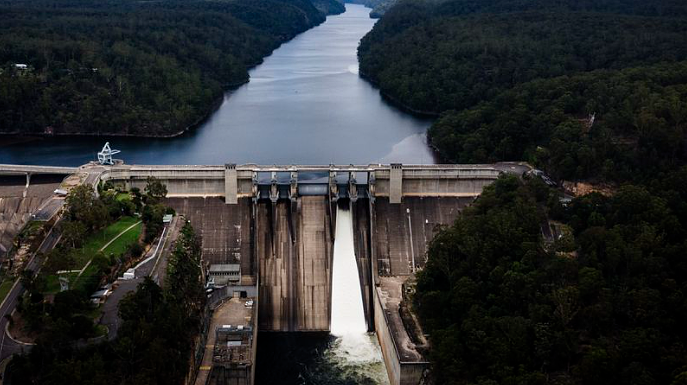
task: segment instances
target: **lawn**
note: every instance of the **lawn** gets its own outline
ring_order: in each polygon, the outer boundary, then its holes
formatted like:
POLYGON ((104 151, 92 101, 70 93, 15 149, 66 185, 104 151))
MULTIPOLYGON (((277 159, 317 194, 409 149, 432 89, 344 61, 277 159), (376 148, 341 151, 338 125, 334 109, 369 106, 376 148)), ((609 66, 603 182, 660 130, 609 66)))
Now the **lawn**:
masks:
POLYGON ((131 200, 131 196, 129 193, 121 192, 117 193, 117 194, 115 198, 116 200, 121 202, 122 201, 131 200))
POLYGON ((99 280, 100 278, 98 275, 98 268, 92 264, 85 269, 83 273, 80 277, 76 278, 76 283, 73 279, 71 282, 73 283, 70 288, 76 290, 83 290, 94 280, 99 280))
POLYGON ((139 221, 136 217, 123 217, 116 222, 90 236, 86 241, 83 248, 83 251, 88 254, 93 254, 100 250, 107 242, 132 225, 139 221))
POLYGON ((143 227, 143 223, 138 223, 131 229, 125 233, 115 240, 102 251, 107 255, 113 254, 118 255, 123 254, 130 246, 137 241, 141 233, 143 227))
POLYGON ((6 277, 0 285, 0 302, 2 302, 8 294, 10 290, 13 285, 15 280, 8 277, 6 277))
MULTIPOLYGON (((104 246, 123 231, 134 225, 132 228, 113 241, 102 251, 106 256, 111 254, 120 255, 124 253, 133 243, 137 242, 143 227, 142 223, 137 223, 139 220, 133 217, 124 217, 102 230, 92 235, 86 240, 83 248, 79 249, 76 258, 76 265, 75 269, 82 269, 97 253, 104 246)), ((69 273, 70 289, 79 289, 84 287, 90 281, 97 278, 97 267, 91 264, 84 271, 77 281, 78 273, 69 273)), ((54 274, 46 276, 46 293, 56 293, 60 291, 58 276, 54 274)))
MULTIPOLYGON (((46 288, 45 293, 54 294, 60 292, 60 285, 58 275, 54 274, 45 276, 46 282, 46 288)), ((78 274, 79 273, 69 273, 65 275, 69 278, 70 286, 78 274)))

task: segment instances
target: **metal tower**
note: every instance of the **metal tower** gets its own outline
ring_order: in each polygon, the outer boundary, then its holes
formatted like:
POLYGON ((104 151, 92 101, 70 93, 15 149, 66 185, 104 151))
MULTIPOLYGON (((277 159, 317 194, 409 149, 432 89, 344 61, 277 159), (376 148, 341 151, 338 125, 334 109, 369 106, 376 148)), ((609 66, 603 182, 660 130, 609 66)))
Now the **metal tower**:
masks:
POLYGON ((114 160, 112 156, 117 154, 121 152, 120 150, 112 149, 107 141, 106 143, 98 154, 98 160, 100 164, 105 165, 114 165, 114 160))

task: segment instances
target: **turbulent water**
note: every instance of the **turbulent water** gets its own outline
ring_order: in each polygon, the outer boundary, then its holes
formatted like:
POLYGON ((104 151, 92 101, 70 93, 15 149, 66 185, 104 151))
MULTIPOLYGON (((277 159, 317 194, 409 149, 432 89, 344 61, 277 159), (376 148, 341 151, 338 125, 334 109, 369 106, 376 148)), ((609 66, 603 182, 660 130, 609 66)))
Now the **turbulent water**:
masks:
POLYGON ((364 312, 361 288, 354 250, 354 243, 351 211, 347 209, 337 209, 333 264, 331 334, 336 338, 325 353, 326 358, 348 375, 366 377, 361 379, 380 384, 386 382, 386 374, 378 344, 373 333, 368 335, 364 312))
POLYGON ((388 384, 388 378, 375 333, 368 333, 364 313, 361 288, 354 251, 352 219, 351 210, 338 208, 337 212, 333 262, 331 334, 277 333, 263 333, 259 336, 257 385, 278 384, 320 384, 324 385, 363 384, 388 384))

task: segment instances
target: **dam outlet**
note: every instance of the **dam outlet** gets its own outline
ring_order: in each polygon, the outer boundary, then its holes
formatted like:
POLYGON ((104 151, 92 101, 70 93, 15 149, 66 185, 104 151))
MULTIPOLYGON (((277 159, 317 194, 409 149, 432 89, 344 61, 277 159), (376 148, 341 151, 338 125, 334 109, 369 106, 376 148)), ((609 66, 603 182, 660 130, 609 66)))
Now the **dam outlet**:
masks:
POLYGON ((333 254, 332 305, 331 324, 330 329, 333 340, 325 353, 326 360, 332 365, 343 373, 345 378, 359 378, 364 377, 377 384, 387 384, 388 380, 379 345, 374 334, 368 331, 363 302, 363 296, 354 246, 352 213, 349 200, 340 200, 337 205, 335 236, 333 254))

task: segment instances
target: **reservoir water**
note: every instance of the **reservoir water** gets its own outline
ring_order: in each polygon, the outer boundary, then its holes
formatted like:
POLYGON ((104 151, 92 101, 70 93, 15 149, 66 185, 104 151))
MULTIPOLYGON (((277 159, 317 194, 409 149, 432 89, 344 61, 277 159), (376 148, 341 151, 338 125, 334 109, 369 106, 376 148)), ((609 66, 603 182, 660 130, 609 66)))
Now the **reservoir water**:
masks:
POLYGON ((399 162, 408 163, 434 163, 433 156, 425 142, 425 132, 431 122, 410 116, 388 104, 371 84, 359 77, 356 51, 360 40, 373 26, 376 21, 368 17, 369 10, 360 5, 347 4, 347 10, 343 15, 330 16, 325 23, 296 37, 279 48, 260 65, 250 71, 250 82, 226 94, 222 104, 201 126, 179 137, 163 139, 69 137, 47 138, 31 142, 0 147, 0 163, 66 165, 76 166, 93 160, 105 141, 109 140, 114 148, 122 150, 120 157, 130 164, 203 164, 246 163, 269 164, 361 164, 399 162))

